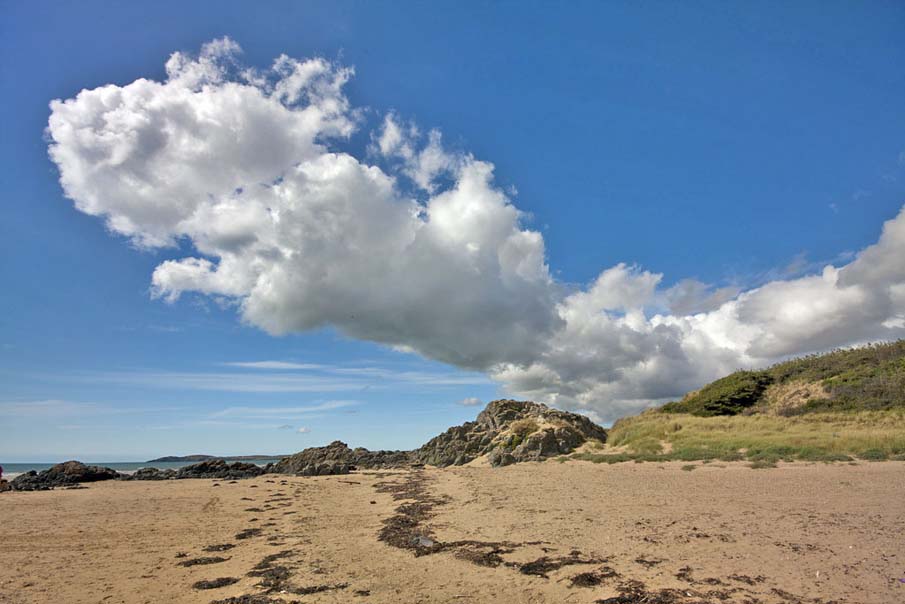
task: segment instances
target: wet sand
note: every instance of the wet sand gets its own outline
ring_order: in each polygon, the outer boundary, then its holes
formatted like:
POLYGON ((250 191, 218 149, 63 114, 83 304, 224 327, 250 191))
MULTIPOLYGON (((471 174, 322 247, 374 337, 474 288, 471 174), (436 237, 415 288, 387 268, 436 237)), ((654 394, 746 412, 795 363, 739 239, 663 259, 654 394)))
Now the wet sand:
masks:
POLYGON ((583 462, 549 462, 496 469, 472 467, 311 478, 266 476, 237 482, 202 480, 96 483, 85 489, 0 494, 0 603, 208 603, 249 594, 267 601, 394 603, 439 602, 550 603, 709 602, 786 603, 790 602, 905 603, 905 514, 905 463, 787 464, 775 469, 752 470, 741 464, 697 464, 694 471, 683 470, 681 463, 596 465, 583 462), (221 579, 222 587, 199 583, 221 579))

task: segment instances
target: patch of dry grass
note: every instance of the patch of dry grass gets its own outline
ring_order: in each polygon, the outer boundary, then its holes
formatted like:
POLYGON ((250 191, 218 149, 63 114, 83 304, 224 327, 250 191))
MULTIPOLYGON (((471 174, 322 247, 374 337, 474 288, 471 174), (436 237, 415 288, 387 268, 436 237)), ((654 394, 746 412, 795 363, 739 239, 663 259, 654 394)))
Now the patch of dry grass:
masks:
POLYGON ((618 454, 619 460, 638 459, 662 460, 731 459, 765 460, 792 459, 819 461, 841 461, 852 457, 870 460, 897 458, 905 455, 905 409, 891 409, 878 411, 815 413, 790 417, 767 415, 745 415, 706 417, 648 412, 618 421, 609 432, 607 447, 598 453, 606 455, 607 449, 620 448, 625 452, 618 454), (664 444, 670 453, 663 454, 664 444))
POLYGON ((527 418, 512 422, 509 427, 509 431, 514 435, 520 439, 522 439, 535 432, 539 429, 539 424, 533 419, 527 418))

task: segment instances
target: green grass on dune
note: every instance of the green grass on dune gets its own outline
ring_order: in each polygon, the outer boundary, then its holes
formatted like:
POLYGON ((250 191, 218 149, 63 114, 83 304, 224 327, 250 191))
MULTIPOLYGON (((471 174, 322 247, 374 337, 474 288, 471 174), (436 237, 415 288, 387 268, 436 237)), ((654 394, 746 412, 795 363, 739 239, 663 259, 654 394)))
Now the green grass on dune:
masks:
POLYGON ((684 413, 703 417, 736 415, 742 413, 757 412, 758 408, 767 405, 770 386, 795 383, 820 385, 825 394, 786 409, 784 414, 793 415, 839 411, 857 411, 905 408, 905 339, 894 343, 880 344, 804 357, 781 363, 762 371, 738 371, 712 383, 678 401, 666 404, 661 408, 664 413, 684 413))
POLYGON ((750 371, 737 371, 706 386, 691 396, 678 402, 668 403, 661 408, 663 412, 676 413, 691 413, 695 415, 707 417, 721 415, 735 415, 750 407, 754 406, 760 399, 766 389, 773 381, 772 377, 766 372, 750 371))
POLYGON ((824 461, 881 460, 905 460, 905 345, 905 340, 800 358, 775 365, 763 371, 738 371, 660 408, 619 420, 610 430, 605 448, 577 454, 572 457, 602 463, 617 463, 627 461, 703 461, 715 459, 726 461, 748 460, 754 468, 772 467, 780 460, 824 461))

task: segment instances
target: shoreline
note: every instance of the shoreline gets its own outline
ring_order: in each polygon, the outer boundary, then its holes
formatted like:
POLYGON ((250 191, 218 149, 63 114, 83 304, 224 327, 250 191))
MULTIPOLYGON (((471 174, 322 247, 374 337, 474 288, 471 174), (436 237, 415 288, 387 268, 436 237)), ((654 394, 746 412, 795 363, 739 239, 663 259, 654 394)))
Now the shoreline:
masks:
MULTIPOLYGON (((200 463, 196 461, 187 460, 183 461, 155 462, 80 462, 87 466, 98 466, 112 469, 122 474, 132 475, 139 470, 149 468, 156 468, 161 470, 170 469, 178 469, 200 463)), ((11 480, 20 475, 25 474, 32 470, 39 472, 48 469, 61 462, 42 462, 38 463, 22 462, 10 462, 5 464, 0 463, 5 469, 2 477, 6 480, 11 480)), ((242 463, 249 463, 263 467, 275 460, 270 458, 250 458, 242 463)), ((227 459, 225 458, 213 458, 217 459, 227 459)))

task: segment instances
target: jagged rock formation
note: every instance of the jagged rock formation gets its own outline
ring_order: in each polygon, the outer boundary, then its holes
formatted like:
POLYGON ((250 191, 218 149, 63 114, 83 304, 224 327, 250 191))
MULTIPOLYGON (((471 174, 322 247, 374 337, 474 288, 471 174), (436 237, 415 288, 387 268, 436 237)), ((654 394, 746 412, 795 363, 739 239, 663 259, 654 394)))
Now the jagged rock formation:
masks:
POLYGON ((335 441, 326 446, 310 448, 284 459, 273 465, 273 472, 309 476, 322 475, 345 474, 357 468, 367 468, 372 469, 402 467, 412 463, 411 453, 403 451, 372 451, 362 448, 351 449, 342 441, 335 441))
POLYGON ((539 461, 554 456, 569 453, 589 440, 594 439, 605 442, 606 431, 581 415, 556 410, 539 403, 509 400, 499 400, 490 403, 478 416, 476 421, 452 427, 415 451, 371 451, 361 448, 351 449, 344 443, 336 441, 324 447, 310 448, 282 460, 273 466, 273 472, 301 475, 320 475, 343 474, 355 469, 399 468, 419 464, 441 466, 462 465, 486 454, 491 465, 501 466, 524 461, 539 461))
POLYGON ((542 404, 524 401, 498 400, 488 404, 475 421, 451 428, 433 439, 414 452, 415 458, 422 463, 439 466, 460 465, 486 454, 491 465, 500 466, 526 461, 538 461, 557 455, 569 453, 590 439, 606 442, 606 431, 584 416, 552 409, 542 404))
POLYGON ((61 463, 41 472, 31 471, 16 477, 10 484, 11 489, 21 491, 48 490, 58 487, 72 486, 78 483, 117 479, 122 475, 110 468, 95 466, 89 466, 74 460, 61 463))

